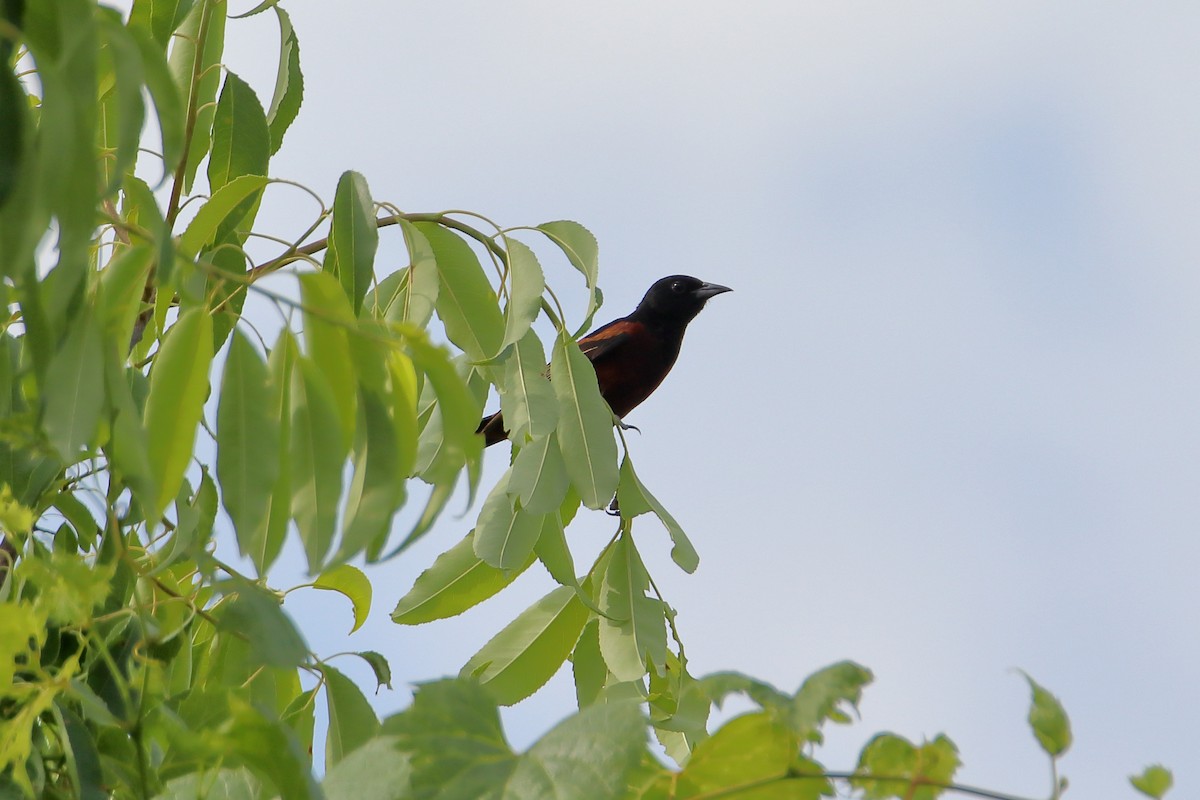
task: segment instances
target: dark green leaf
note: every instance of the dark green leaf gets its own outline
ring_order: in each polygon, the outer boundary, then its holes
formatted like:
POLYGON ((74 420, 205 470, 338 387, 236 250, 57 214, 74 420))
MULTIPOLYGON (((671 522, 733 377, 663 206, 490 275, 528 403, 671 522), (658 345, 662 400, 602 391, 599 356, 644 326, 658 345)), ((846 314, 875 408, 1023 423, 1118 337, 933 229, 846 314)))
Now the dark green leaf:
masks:
POLYGON ((532 554, 521 568, 510 570, 501 570, 487 564, 474 553, 474 530, 449 550, 439 556, 432 566, 419 576, 410 591, 403 596, 392 613, 392 618, 395 623, 412 625, 455 616, 491 597, 507 586, 533 562, 532 554))
POLYGON ((389 689, 392 689, 391 680, 391 671, 389 663, 383 655, 375 651, 362 651, 354 654, 366 661, 373 671, 377 682, 376 694, 378 689, 385 686, 389 689))
POLYGON ((295 364, 299 356, 297 343, 291 332, 285 329, 272 349, 268 361, 268 407, 270 415, 279 422, 279 445, 274 453, 278 462, 277 477, 271 494, 266 499, 266 525, 256 529, 245 545, 260 575, 264 574, 281 550, 291 515, 292 474, 291 453, 292 430, 291 423, 291 389, 295 364))
POLYGON ((323 663, 320 668, 325 680, 329 727, 327 735, 325 769, 330 770, 348 754, 376 735, 379 730, 379 722, 369 704, 356 685, 335 668, 323 663))
POLYGON ((464 352, 471 361, 478 362, 488 361, 499 353, 504 336, 504 322, 498 306, 497 297, 473 251, 461 238, 435 223, 417 223, 415 227, 425 236, 435 255, 440 281, 436 304, 437 313, 443 322, 448 338, 464 352))
POLYGON ((158 495, 147 519, 155 520, 177 493, 192 455, 196 429, 201 417, 209 386, 208 375, 213 355, 212 319, 205 309, 195 308, 183 313, 167 334, 164 342, 155 359, 150 378, 150 389, 145 412, 145 426, 148 437, 148 456, 152 474, 159 480, 158 495))
POLYGON ((104 405, 103 354, 103 341, 91 308, 87 307, 81 316, 71 324, 65 341, 50 363, 43 389, 45 404, 43 422, 51 444, 66 463, 74 463, 80 449, 92 444, 104 405))
POLYGON ((374 392, 362 389, 359 399, 359 423, 353 456, 354 472, 348 495, 342 541, 338 553, 338 560, 351 558, 364 550, 371 542, 387 536, 394 513, 403 505, 406 494, 404 482, 405 473, 397 427, 383 401, 374 392))
POLYGON ((303 78, 300 68, 298 40, 288 15, 283 9, 276 6, 275 11, 279 20, 281 45, 274 92, 267 115, 270 132, 272 155, 279 150, 285 133, 297 115, 303 99, 303 78))
POLYGON ((338 278, 346 295, 350 299, 353 312, 357 313, 373 276, 374 260, 378 242, 378 232, 375 222, 375 208, 365 178, 357 172, 346 171, 339 180, 335 195, 329 243, 322 269, 338 278))
MULTIPOLYGON (((15 189, 22 166, 25 140, 32 132, 28 115, 28 103, 24 89, 12 70, 7 68, 7 56, 5 60, 6 67, 0 71, 0 209, 4 208, 6 201, 15 189)), ((0 274, 13 274, 13 270, 2 268, 0 274)))
POLYGON ((334 538, 338 503, 341 494, 343 465, 347 454, 338 427, 329 423, 337 414, 328 385, 320 370, 311 360, 301 356, 293 373, 290 391, 291 411, 291 452, 290 467, 292 491, 291 509, 304 546, 310 573, 319 572, 334 538))
POLYGON ((560 408, 557 432, 568 475, 586 507, 597 509, 607 506, 618 486, 617 451, 612 429, 613 415, 599 391, 596 375, 591 363, 573 340, 561 334, 555 341, 551 365, 552 383, 560 408))
POLYGON ((1042 749, 1052 757, 1061 756, 1072 744, 1072 735, 1069 720, 1063 707, 1057 698, 1038 684, 1028 674, 1021 672, 1029 683, 1032 693, 1032 698, 1028 721, 1042 749))
POLYGON ((543 685, 557 672, 576 642, 588 616, 588 611, 572 587, 558 587, 518 616, 469 660, 462 670, 462 675, 476 677, 501 705, 511 705, 527 697, 543 685))
POLYGON ((212 130, 212 151, 209 157, 207 173, 211 191, 215 192, 232 180, 245 175, 266 176, 270 150, 270 137, 266 116, 254 90, 233 72, 227 72, 217 105, 212 130))
POLYGON ((219 627, 224 632, 245 642, 249 649, 250 656, 256 664, 283 668, 296 667, 304 662, 308 654, 308 648, 298 631, 273 594, 249 584, 240 585, 235 597, 220 607, 217 618, 219 627))
POLYGON ((104 800, 110 796, 105 789, 99 754, 94 738, 82 720, 60 703, 56 702, 54 707, 56 714, 60 716, 64 729, 64 750, 68 758, 72 779, 77 790, 80 800, 104 800))
POLYGON ((217 415, 217 475, 221 483, 223 504, 233 523, 242 555, 254 554, 269 510, 268 500, 273 492, 279 471, 279 417, 273 414, 265 364, 250 342, 242 333, 235 330, 225 362, 217 415))
POLYGON ((1150 765, 1139 775, 1130 776, 1130 782, 1138 791, 1147 796, 1159 800, 1173 787, 1173 776, 1171 771, 1160 765, 1150 765))
POLYGON ((359 629, 365 622, 370 610, 372 594, 372 585, 362 571, 352 566, 343 564, 321 574, 313 583, 315 588, 340 592, 350 600, 353 608, 354 624, 350 633, 359 629))

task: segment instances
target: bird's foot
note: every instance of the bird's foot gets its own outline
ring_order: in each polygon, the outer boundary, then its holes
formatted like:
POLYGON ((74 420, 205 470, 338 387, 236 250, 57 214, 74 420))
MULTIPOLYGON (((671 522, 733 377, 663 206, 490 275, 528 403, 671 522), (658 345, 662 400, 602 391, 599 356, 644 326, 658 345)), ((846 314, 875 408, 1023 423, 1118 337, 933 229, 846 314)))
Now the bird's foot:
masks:
POLYGON ((620 429, 624 431, 629 430, 635 431, 641 433, 640 429, 637 427, 623 422, 623 420, 617 419, 616 424, 620 429))

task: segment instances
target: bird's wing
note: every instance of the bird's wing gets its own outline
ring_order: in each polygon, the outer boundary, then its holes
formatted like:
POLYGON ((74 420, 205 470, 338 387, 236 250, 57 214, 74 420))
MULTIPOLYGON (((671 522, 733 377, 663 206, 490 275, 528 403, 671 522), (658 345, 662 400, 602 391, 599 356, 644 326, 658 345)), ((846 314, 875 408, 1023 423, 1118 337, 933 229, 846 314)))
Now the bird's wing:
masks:
POLYGON ((585 356, 594 363, 619 349, 622 344, 630 339, 634 332, 633 327, 638 324, 623 318, 609 323, 594 331, 578 341, 578 345, 585 356))

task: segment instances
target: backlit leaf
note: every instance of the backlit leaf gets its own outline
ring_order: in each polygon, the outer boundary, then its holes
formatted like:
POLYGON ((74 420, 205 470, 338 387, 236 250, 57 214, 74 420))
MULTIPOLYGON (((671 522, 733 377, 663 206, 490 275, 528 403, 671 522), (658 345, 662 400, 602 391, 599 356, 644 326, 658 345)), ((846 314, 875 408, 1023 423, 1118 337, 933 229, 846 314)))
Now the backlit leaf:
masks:
POLYGON ((368 702, 354 683, 335 668, 323 663, 319 668, 324 676, 329 724, 326 742, 325 769, 330 770, 348 754, 375 736, 379 729, 379 722, 368 702))
POLYGON ((292 492, 291 509, 304 546, 310 573, 319 572, 334 538, 338 504, 342 487, 342 470, 346 455, 338 426, 329 424, 336 416, 334 402, 324 377, 312 360, 301 357, 293 374, 291 389, 291 454, 290 465, 292 492))
POLYGON ((699 556, 680 525, 642 483, 634 471, 630 458, 627 452, 621 464, 617 497, 622 517, 632 518, 652 510, 666 528, 673 542, 671 553, 672 558, 678 566, 688 573, 693 573, 699 565, 699 556))
POLYGON ((533 251, 520 241, 509 237, 504 237, 509 269, 508 280, 509 284, 508 301, 504 313, 505 330, 501 348, 515 343, 528 333, 539 312, 545 281, 542 269, 533 251))
MULTIPOLYGON (((711 736, 697 744, 689 761, 677 779, 676 790, 679 796, 734 794, 737 787, 765 782, 786 776, 797 748, 795 740, 785 727, 764 711, 739 716, 726 723, 711 736)), ((782 786, 784 793, 752 795, 765 798, 800 798, 804 800, 817 800, 821 782, 799 781, 782 786)))
POLYGON ((1173 776, 1171 771, 1160 765, 1150 765, 1139 775, 1131 776, 1130 781, 1133 786, 1144 795, 1160 800, 1173 787, 1173 776))
POLYGON ((237 209, 244 208, 241 204, 257 192, 261 191, 268 181, 266 177, 254 175, 244 175, 231 180, 216 191, 200 209, 184 231, 179 240, 179 253, 186 258, 193 258, 203 249, 212 243, 221 226, 237 209))
POLYGON ((44 387, 45 407, 43 422, 52 445, 66 463, 73 463, 80 449, 92 443, 103 407, 104 393, 102 340, 90 306, 69 328, 67 338, 50 363, 44 387))
POLYGON ((508 493, 508 474, 495 485, 482 507, 475 529, 474 544, 476 554, 485 562, 499 569, 515 569, 526 563, 541 533, 541 515, 530 514, 515 506, 513 499, 508 493))
POLYGON ((648 666, 662 667, 666 659, 666 636, 664 607, 660 600, 646 596, 649 586, 649 577, 629 535, 621 535, 611 550, 611 556, 601 584, 599 607, 606 616, 600 619, 600 647, 609 670, 621 681, 638 680, 646 674, 648 666))
POLYGON ((375 222, 375 209, 365 178, 357 172, 346 171, 339 180, 335 195, 329 243, 322 269, 338 278, 346 295, 350 300, 353 312, 357 313, 373 276, 374 259, 378 243, 378 232, 375 222))
POLYGON ((547 378, 546 361, 542 344, 536 333, 530 329, 513 347, 504 362, 504 390, 501 395, 501 410, 511 439, 519 444, 530 438, 538 438, 553 432, 558 422, 559 406, 554 390, 547 378))
POLYGON ((433 223, 416 223, 415 227, 425 236, 434 253, 440 280, 436 304, 438 316, 442 319, 448 339, 464 351, 471 361, 481 362, 492 358, 499 353, 504 336, 504 322, 497 303, 497 298, 475 254, 463 240, 443 227, 433 223))
POLYGON ((604 507, 613 497, 618 485, 617 450, 612 428, 612 412, 600 394, 594 368, 573 340, 561 335, 555 341, 551 365, 552 383, 559 405, 558 439, 568 475, 586 507, 597 509, 604 507))
POLYGON ((1030 726, 1043 750, 1052 757, 1057 757, 1065 753, 1072 743, 1072 736, 1069 719, 1059 700, 1052 694, 1041 686, 1029 675, 1022 672, 1031 689, 1032 697, 1028 720, 1030 726))
POLYGON ((324 376, 324 384, 336 408, 336 414, 329 418, 338 420, 337 430, 346 451, 351 447, 355 428, 357 395, 357 383, 349 339, 350 332, 357 330, 357 323, 345 294, 331 274, 320 272, 300 276, 301 297, 304 304, 304 339, 308 355, 324 376))
POLYGON ((370 610, 372 594, 372 585, 362 571, 353 566, 342 564, 321 574, 313 583, 314 588, 339 592, 350 600, 353 608, 354 624, 350 631, 352 633, 357 630, 365 623, 370 610))

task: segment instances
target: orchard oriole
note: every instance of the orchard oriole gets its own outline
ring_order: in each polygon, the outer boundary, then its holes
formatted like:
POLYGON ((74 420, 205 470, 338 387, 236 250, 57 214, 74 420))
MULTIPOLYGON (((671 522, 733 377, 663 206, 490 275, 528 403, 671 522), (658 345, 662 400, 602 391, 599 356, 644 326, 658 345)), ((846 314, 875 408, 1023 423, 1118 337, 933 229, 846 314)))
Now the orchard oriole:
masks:
MULTIPOLYGON (((606 324, 579 340, 578 345, 594 366, 601 394, 617 417, 621 419, 647 398, 663 381, 677 359, 687 325, 701 310, 711 297, 732 290, 728 287, 704 282, 694 277, 675 275, 663 278, 653 284, 635 310, 629 315, 606 324)), ((486 447, 501 441, 507 437, 501 412, 483 418, 477 431, 485 436, 486 447)))

